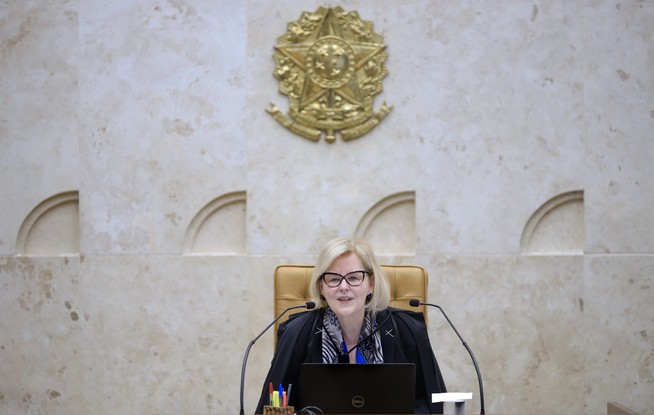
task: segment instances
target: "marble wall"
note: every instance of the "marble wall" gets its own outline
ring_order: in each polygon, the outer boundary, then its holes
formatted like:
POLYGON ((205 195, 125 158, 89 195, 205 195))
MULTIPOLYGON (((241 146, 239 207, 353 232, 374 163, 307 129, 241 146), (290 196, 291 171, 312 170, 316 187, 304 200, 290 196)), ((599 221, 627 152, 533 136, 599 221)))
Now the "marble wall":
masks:
MULTIPOLYGON (((0 3, 0 308, 0 412, 10 414, 77 414, 236 413, 239 408, 239 378, 245 346, 272 318, 272 274, 277 263, 312 263, 321 244, 337 235, 369 238, 384 263, 425 265, 430 275, 429 300, 442 305, 476 354, 484 380, 487 413, 605 413, 607 401, 617 401, 645 414, 654 408, 654 75, 654 2, 649 0, 341 1, 85 0, 26 0, 0 3), (385 102, 394 109, 371 133, 353 141, 311 142, 284 129, 266 111, 272 101, 284 111, 289 108, 274 76, 273 47, 290 22, 322 6, 358 11, 387 44, 387 76, 374 108, 385 102)), ((429 313, 430 336, 450 391, 473 391, 467 412, 480 411, 474 368, 464 348, 440 316, 429 313)), ((255 344, 247 367, 245 410, 251 412, 272 354, 272 332, 255 344)))

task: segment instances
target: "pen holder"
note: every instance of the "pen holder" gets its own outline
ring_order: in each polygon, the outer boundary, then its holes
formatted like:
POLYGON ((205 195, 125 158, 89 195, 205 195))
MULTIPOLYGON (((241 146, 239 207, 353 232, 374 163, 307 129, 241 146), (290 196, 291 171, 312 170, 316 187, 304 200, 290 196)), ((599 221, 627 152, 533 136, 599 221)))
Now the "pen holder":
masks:
POLYGON ((294 415, 294 407, 292 406, 278 407, 268 406, 264 406, 263 411, 264 415, 294 415))

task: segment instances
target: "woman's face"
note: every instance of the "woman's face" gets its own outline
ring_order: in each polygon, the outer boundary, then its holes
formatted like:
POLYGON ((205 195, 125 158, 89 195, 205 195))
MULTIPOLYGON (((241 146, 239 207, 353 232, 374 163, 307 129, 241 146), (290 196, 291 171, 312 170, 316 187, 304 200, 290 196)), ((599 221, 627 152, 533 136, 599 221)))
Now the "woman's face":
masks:
MULTIPOLYGON (((321 293, 325 298, 329 306, 335 313, 340 320, 350 317, 360 316, 364 313, 366 298, 373 290, 373 283, 370 275, 366 274, 361 284, 357 286, 352 286, 343 279, 337 287, 330 287, 322 279, 320 285, 321 293)), ((350 252, 337 257, 327 269, 326 272, 335 273, 344 276, 354 271, 361 271, 365 269, 361 261, 355 253, 350 252)))

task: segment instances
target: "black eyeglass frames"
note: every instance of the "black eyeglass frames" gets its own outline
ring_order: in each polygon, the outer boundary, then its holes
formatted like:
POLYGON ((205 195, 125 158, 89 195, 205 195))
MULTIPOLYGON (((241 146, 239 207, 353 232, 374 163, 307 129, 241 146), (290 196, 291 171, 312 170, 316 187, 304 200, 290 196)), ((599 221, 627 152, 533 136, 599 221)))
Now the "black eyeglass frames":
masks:
POLYGON ((370 273, 364 270, 356 270, 358 271, 353 271, 344 275, 332 272, 326 272, 321 275, 323 282, 328 286, 334 288, 340 286, 340 285, 344 279, 350 286, 358 286, 362 284, 364 279, 366 275, 370 275, 370 273))

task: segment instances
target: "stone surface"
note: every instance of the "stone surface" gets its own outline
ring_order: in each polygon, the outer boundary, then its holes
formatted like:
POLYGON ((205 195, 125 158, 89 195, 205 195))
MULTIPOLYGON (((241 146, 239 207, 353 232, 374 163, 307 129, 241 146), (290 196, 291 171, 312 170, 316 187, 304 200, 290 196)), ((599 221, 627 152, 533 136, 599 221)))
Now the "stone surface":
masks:
MULTIPOLYGON (((4 3, 0 8, 0 270, 0 412, 15 414, 54 413, 237 413, 242 358, 248 342, 272 319, 272 274, 279 263, 312 264, 322 243, 335 236, 367 235, 385 263, 425 265, 430 275, 429 300, 441 304, 475 353, 483 374, 487 413, 606 413, 606 401, 618 401, 644 414, 654 408, 654 302, 654 135, 654 3, 605 1, 491 2, 411 0, 392 5, 366 0, 347 2, 242 1, 37 1, 4 3), (303 11, 338 5, 372 22, 388 47, 387 76, 373 107, 386 103, 394 109, 370 134, 349 142, 310 142, 285 130, 266 111, 271 102, 286 112, 287 98, 279 94, 272 56, 274 42, 303 11), (524 251, 520 241, 534 213, 571 192, 581 195, 563 209, 549 211, 524 251), (72 194, 62 209, 45 209, 49 201, 72 194)), ((477 382, 470 358, 444 319, 430 309, 429 332, 450 391, 473 391, 467 412, 478 412, 477 382)), ((273 352, 271 332, 252 348, 246 376, 245 409, 252 412, 273 352)))

